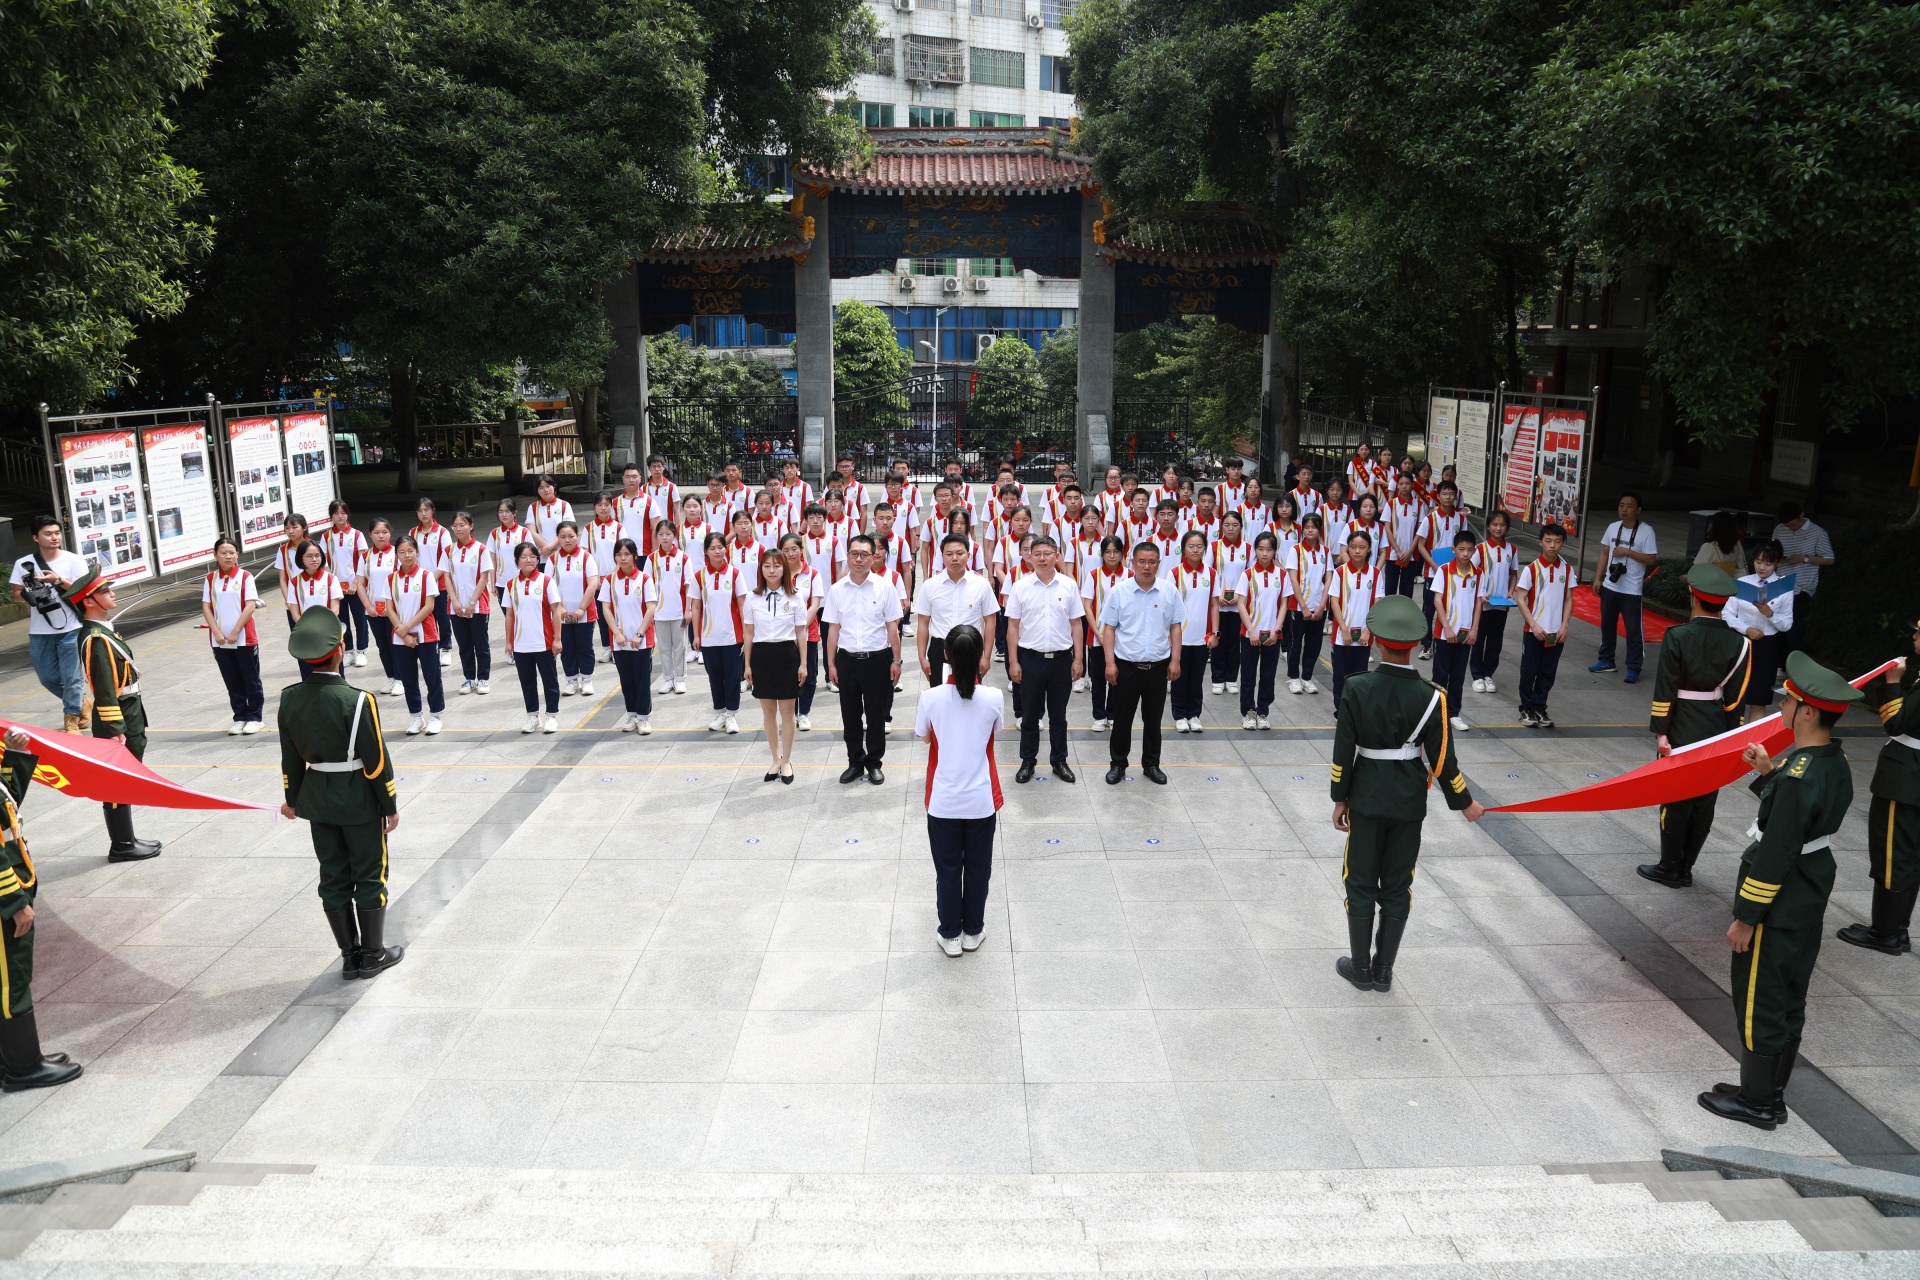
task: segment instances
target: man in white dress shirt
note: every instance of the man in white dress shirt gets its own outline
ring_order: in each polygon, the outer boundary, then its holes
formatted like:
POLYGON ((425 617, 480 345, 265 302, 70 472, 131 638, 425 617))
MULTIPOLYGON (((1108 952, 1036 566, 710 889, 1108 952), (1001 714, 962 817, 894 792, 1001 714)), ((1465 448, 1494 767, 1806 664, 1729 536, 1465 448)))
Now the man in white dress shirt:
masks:
POLYGON ((1058 572, 1058 549, 1052 538, 1041 536, 1032 541, 1030 553, 1035 572, 1014 582, 1007 596, 1009 678, 1020 692, 1015 701, 1021 708, 1021 762, 1014 781, 1025 785, 1036 772, 1040 721, 1043 711, 1049 722, 1051 771, 1062 782, 1076 781, 1067 758, 1067 708, 1072 687, 1084 670, 1084 608, 1076 582, 1058 572))
POLYGON ((979 629, 985 641, 980 674, 983 679, 990 669, 999 604, 991 585, 982 575, 967 570, 970 547, 964 535, 948 534, 941 540, 940 549, 944 571, 919 584, 915 594, 913 613, 927 621, 915 628, 920 669, 932 687, 943 683, 945 638, 954 627, 967 623, 979 629))
POLYGON ((826 649, 828 680, 838 688, 849 763, 839 782, 850 783, 864 775, 872 785, 881 785, 886 730, 894 687, 901 675, 900 596, 892 581, 873 573, 874 539, 868 534, 855 534, 846 547, 847 576, 835 582, 827 592, 822 618, 828 625, 826 649))

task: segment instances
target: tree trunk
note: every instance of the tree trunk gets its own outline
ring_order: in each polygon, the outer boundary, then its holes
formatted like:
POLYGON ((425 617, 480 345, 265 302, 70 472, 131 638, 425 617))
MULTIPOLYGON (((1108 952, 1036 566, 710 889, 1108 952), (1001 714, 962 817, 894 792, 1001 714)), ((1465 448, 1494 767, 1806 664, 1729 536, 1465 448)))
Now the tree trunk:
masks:
POLYGON ((576 429, 585 461, 587 488, 595 492, 601 491, 605 483, 605 443, 602 439, 597 414, 601 386, 596 379, 582 391, 569 391, 576 417, 576 429))
POLYGON ((410 496, 416 491, 418 482, 419 440, 417 415, 418 369, 412 361, 401 358, 390 363, 390 424, 398 468, 397 493, 410 496))
POLYGON ((1507 383, 1510 392, 1523 391, 1523 378, 1517 331, 1517 289, 1516 266, 1510 245, 1502 256, 1502 270, 1504 321, 1508 372, 1507 383))

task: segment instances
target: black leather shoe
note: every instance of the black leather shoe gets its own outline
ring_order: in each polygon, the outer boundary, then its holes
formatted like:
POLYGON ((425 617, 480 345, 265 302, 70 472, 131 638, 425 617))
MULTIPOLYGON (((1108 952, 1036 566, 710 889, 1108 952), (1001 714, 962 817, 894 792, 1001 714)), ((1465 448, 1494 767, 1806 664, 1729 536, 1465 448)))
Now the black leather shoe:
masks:
POLYGON ((873 785, 882 785, 884 781, 884 775, 881 765, 877 764, 868 765, 867 772, 867 779, 873 785))
POLYGON ((1110 785, 1119 785, 1126 777, 1126 766, 1122 764, 1117 764, 1110 767, 1105 776, 1106 782, 1110 785))
POLYGON ((1349 957, 1344 956, 1336 959, 1336 972, 1360 990, 1369 991, 1374 990, 1374 980, 1372 970, 1364 965, 1358 965, 1349 957))
POLYGON ((1838 930, 1835 935, 1837 939, 1855 946, 1897 956, 1907 950, 1898 935, 1886 936, 1875 932, 1870 925, 1856 923, 1838 930))
POLYGON ((13 1092, 58 1086, 80 1076, 83 1072, 82 1066, 70 1062, 65 1054, 44 1055, 41 1050, 34 1011, 30 1010, 0 1022, 0 1091, 13 1092), (19 1064, 29 1064, 23 1071, 19 1064))
POLYGON ((145 860, 158 856, 160 850, 156 847, 150 847, 144 842, 137 842, 124 847, 117 845, 109 847, 108 862, 117 863, 145 860))
POLYGON ((1159 785, 1166 785, 1168 780, 1166 775, 1159 765, 1147 765, 1142 767, 1142 773, 1149 781, 1159 785))
POLYGON ((1076 776, 1070 766, 1065 761, 1051 765, 1051 772, 1059 780, 1070 784, 1076 782, 1076 776))
POLYGON ((1741 1055, 1741 1084, 1735 1093, 1709 1091, 1698 1095, 1697 1100, 1702 1107, 1722 1117, 1768 1131, 1775 1129, 1779 1123, 1773 1103, 1779 1066, 1776 1056, 1755 1054, 1743 1049, 1741 1055))
POLYGON ((1031 781, 1035 775, 1036 767, 1034 763, 1028 762, 1022 762, 1017 771, 1014 779, 1017 784, 1025 784, 1031 781))
POLYGON ((851 764, 839 775, 839 783, 848 784, 859 780, 866 775, 866 766, 859 764, 851 764))
POLYGON ((1670 888, 1685 888, 1691 886, 1693 879, 1690 871, 1672 869, 1662 863, 1641 864, 1636 867, 1636 873, 1642 878, 1670 888))

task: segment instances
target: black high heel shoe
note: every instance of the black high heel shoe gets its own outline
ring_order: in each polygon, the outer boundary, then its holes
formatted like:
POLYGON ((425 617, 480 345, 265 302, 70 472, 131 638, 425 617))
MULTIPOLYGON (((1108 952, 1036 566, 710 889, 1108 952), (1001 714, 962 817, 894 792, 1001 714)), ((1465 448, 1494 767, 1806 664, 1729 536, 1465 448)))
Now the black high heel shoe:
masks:
POLYGON ((780 781, 785 785, 792 785, 795 776, 791 771, 791 765, 786 765, 787 772, 779 774, 780 781))
POLYGON ((780 776, 776 769, 765 774, 763 781, 775 781, 780 776))

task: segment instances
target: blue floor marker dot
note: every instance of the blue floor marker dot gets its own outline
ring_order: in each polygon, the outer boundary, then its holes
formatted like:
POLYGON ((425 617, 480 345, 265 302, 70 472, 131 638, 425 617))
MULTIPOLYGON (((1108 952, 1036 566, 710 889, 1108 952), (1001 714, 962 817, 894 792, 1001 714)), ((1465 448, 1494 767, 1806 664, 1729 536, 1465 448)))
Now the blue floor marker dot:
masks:
POLYGON ((1292 780, 1299 781, 1305 781, 1305 775, 1292 775, 1292 780))
POLYGON ((1060 838, 1048 838, 1045 842, 1049 845, 1057 845, 1061 843, 1060 838))
POLYGON ((756 845, 760 842, 759 838, 747 838, 745 843, 749 845, 756 845))
POLYGON ((601 780, 604 783, 611 783, 616 780, 612 777, 602 777, 601 780))
POLYGON ((688 776, 684 778, 684 781, 691 782, 697 782, 697 776, 688 776))
POLYGON ((1210 782, 1216 782, 1220 780, 1218 776, 1209 776, 1205 779, 1210 782))
POLYGON ((858 838, 847 838, 842 842, 847 845, 857 845, 859 842, 858 838))
POLYGON ((489 779, 484 775, 480 775, 477 780, 480 782, 485 782, 489 779))
POLYGON ((1147 838, 1146 844, 1158 846, 1161 842, 1159 838, 1147 838))
POLYGON ((1589 778, 1596 779, 1602 776, 1597 773, 1590 772, 1585 775, 1589 778))
POLYGON ((1510 779, 1514 779, 1516 780, 1520 778, 1520 775, 1511 773, 1506 776, 1510 779))

